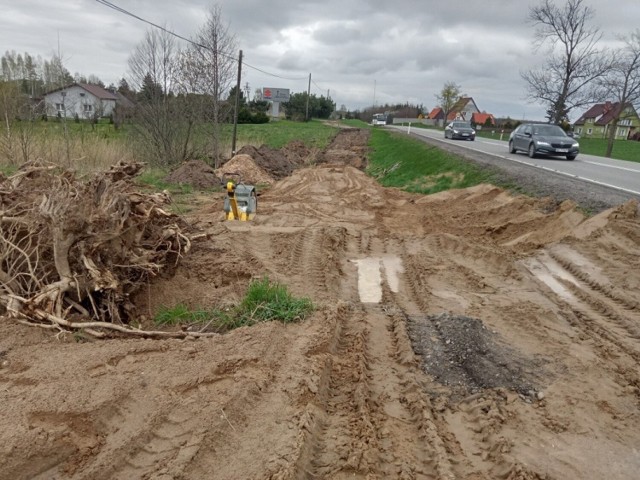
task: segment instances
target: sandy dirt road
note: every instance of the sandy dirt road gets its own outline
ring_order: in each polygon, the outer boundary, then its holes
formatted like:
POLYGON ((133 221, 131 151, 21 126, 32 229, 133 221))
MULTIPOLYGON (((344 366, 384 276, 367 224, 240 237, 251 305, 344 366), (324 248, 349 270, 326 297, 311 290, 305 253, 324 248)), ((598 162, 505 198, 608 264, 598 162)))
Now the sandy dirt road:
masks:
POLYGON ((210 237, 197 243, 171 278, 158 279, 138 302, 143 310, 183 302, 193 306, 223 305, 240 299, 250 279, 266 275, 286 284, 294 294, 310 297, 319 309, 298 325, 265 324, 202 340, 113 340, 85 343, 5 322, 0 343, 0 401, 0 479, 77 479, 509 479, 636 478, 640 465, 640 226, 637 203, 629 203, 586 220, 572 205, 515 196, 489 185, 423 197, 381 187, 359 169, 367 135, 354 129, 340 133, 319 166, 299 169, 259 197, 259 216, 251 223, 223 223, 219 199, 203 199, 189 219, 210 237))

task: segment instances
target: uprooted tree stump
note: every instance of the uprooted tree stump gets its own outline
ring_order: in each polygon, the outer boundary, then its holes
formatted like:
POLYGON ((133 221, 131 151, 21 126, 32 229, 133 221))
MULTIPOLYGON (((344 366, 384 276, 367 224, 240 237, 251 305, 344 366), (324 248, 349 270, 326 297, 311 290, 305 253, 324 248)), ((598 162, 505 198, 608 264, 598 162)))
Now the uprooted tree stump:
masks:
POLYGON ((165 193, 145 194, 136 189, 133 179, 142 170, 142 163, 120 163, 86 181, 81 181, 71 172, 51 164, 29 163, 9 177, 0 176, 0 305, 6 309, 6 315, 24 324, 60 330, 81 330, 95 337, 103 337, 116 332, 138 336, 181 337, 204 333, 145 331, 129 325, 135 318, 135 308, 130 299, 157 274, 177 264, 181 256, 190 249, 190 240, 184 232, 184 223, 177 216, 162 208, 171 201, 165 193))

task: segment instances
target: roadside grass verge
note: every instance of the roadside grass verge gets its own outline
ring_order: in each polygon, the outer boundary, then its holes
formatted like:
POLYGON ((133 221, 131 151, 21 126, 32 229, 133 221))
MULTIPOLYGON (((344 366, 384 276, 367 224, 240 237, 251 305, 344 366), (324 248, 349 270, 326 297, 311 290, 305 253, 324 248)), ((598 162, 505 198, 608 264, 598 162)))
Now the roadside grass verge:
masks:
POLYGON ((372 129, 369 145, 372 149, 367 173, 377 179, 382 186, 399 188, 413 193, 430 194, 454 188, 465 188, 487 182, 491 182, 492 170, 474 165, 455 155, 402 134, 381 129, 372 129))
MULTIPOLYGON (((616 140, 613 145, 612 158, 615 159, 631 161, 636 162, 640 162, 640 141, 624 140, 616 140)), ((600 156, 604 156, 606 152, 607 140, 598 138, 580 138, 578 141, 580 145, 580 152, 586 154, 600 156)))
POLYGON ((190 326, 201 331, 216 331, 222 333, 243 326, 250 326, 258 323, 270 321, 279 321, 285 323, 291 323, 303 320, 313 311, 314 307, 310 299, 293 297, 285 285, 272 281, 266 276, 259 280, 255 280, 250 283, 246 293, 240 304, 228 310, 218 309, 191 309, 183 304, 160 308, 154 319, 155 324, 161 326, 173 326, 177 325, 190 326))

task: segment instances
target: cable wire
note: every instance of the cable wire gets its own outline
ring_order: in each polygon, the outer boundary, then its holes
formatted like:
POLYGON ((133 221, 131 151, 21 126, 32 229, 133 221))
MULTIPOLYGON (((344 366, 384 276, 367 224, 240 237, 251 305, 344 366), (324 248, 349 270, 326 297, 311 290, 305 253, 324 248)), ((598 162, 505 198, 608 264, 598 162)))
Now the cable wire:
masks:
MULTIPOLYGON (((239 61, 239 58, 221 51, 217 51, 205 45, 201 44, 168 29, 135 14, 107 0, 94 0, 98 3, 114 10, 118 12, 129 16, 163 31, 184 41, 199 48, 205 49, 221 55, 235 61, 239 61)), ((277 74, 271 73, 247 63, 243 61, 243 65, 269 76, 292 81, 304 80, 308 77, 299 77, 295 78, 282 76, 277 74)))

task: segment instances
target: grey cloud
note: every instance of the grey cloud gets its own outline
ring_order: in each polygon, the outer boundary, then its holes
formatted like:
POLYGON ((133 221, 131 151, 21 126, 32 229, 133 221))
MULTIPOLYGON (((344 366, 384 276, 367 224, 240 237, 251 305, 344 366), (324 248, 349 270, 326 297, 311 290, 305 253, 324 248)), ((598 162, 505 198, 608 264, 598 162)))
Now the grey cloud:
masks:
MULTIPOLYGON (((372 103, 375 83, 377 101, 402 102, 413 99, 433 108, 435 95, 446 81, 457 81, 466 93, 473 95, 480 108, 498 115, 544 115, 544 107, 525 103, 520 71, 542 61, 532 48, 533 28, 526 23, 527 7, 537 1, 489 0, 482 2, 467 1, 417 0, 218 0, 222 12, 245 55, 246 62, 274 75, 268 75, 247 67, 242 75, 253 87, 279 86, 297 91, 306 90, 306 82, 286 78, 303 78, 311 71, 319 94, 329 89, 349 108, 361 108, 372 103)), ((127 57, 150 26, 89 0, 0 0, 0 48, 49 57, 57 48, 58 34, 66 65, 70 71, 97 75, 107 83, 116 82, 127 70, 127 57)), ((162 24, 187 37, 194 35, 203 23, 211 3, 207 0, 111 0, 117 4, 158 24, 162 24)), ((615 45, 615 35, 629 33, 640 26, 640 3, 636 0, 618 0, 614 8, 596 0, 586 0, 596 11, 595 23, 601 26, 607 44, 615 45)))

